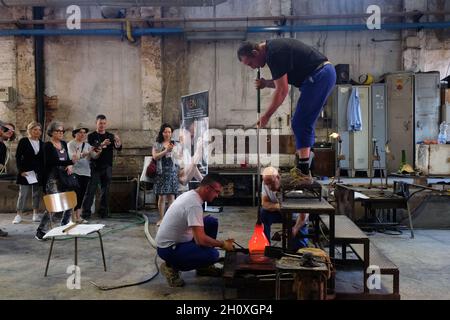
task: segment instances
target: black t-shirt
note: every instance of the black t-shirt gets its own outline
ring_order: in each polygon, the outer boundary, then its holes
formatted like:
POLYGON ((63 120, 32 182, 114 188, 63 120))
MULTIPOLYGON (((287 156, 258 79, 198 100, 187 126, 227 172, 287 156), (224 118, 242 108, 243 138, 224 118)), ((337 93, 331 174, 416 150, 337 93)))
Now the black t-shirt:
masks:
POLYGON ((288 83, 297 87, 299 87, 306 78, 323 62, 328 60, 327 57, 312 47, 305 44, 297 39, 285 38, 281 39, 266 40, 266 47, 267 53, 266 62, 271 71, 273 80, 277 80, 287 73, 288 76, 288 83))
MULTIPOLYGON (((111 143, 107 147, 102 149, 99 158, 90 160, 94 168, 103 168, 107 166, 112 166, 113 162, 113 151, 115 147, 114 140, 114 135, 106 131, 103 135, 95 131, 88 135, 88 142, 91 146, 98 147, 104 140, 109 139, 111 143)), ((117 150, 121 150, 123 146, 120 146, 117 150)))
POLYGON ((0 163, 1 165, 5 165, 7 152, 7 149, 5 145, 1 140, 0 142, 0 163))

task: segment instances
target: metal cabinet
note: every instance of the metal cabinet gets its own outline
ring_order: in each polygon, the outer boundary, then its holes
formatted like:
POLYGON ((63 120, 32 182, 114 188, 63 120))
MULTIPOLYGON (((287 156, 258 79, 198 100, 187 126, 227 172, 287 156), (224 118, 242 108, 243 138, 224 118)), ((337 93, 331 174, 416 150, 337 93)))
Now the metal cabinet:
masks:
MULTIPOLYGON (((370 144, 369 144, 371 127, 370 122, 371 99, 370 92, 370 86, 337 85, 331 97, 332 101, 331 103, 333 112, 333 127, 341 137, 342 141, 341 152, 346 158, 340 161, 340 168, 348 171, 349 176, 354 176, 356 171, 366 171, 368 174, 369 166, 369 154, 370 144), (357 88, 359 92, 359 96, 361 108, 362 131, 354 132, 349 132, 348 127, 347 112, 349 99, 352 92, 353 88, 357 88)), ((338 146, 336 142, 336 150, 338 150, 338 146)), ((335 156, 338 156, 337 151, 335 156)))
MULTIPOLYGON (((351 93, 352 87, 351 85, 336 85, 332 94, 330 98, 331 99, 332 113, 332 121, 334 130, 341 136, 342 142, 341 148, 342 148, 341 152, 345 157, 345 159, 340 161, 340 165, 341 169, 348 170, 350 169, 349 157, 350 151, 349 147, 350 143, 349 133, 347 123, 347 109, 349 98, 351 93)), ((335 150, 338 150, 338 146, 337 141, 335 145, 335 150)), ((336 152, 336 156, 338 156, 338 152, 336 152)))
POLYGON ((426 140, 430 140, 437 139, 439 132, 440 100, 440 72, 428 72, 426 73, 416 73, 414 77, 414 121, 415 125, 414 136, 414 144, 418 144, 426 140))
POLYGON ((371 104, 370 93, 370 86, 353 86, 353 90, 357 89, 359 94, 361 114, 362 130, 360 131, 350 132, 350 155, 349 159, 351 168, 350 176, 355 176, 355 171, 365 171, 368 175, 369 165, 369 147, 371 144, 369 143, 370 129, 370 109, 371 104))
MULTIPOLYGON (((376 140, 376 144, 378 148, 380 159, 379 164, 377 160, 373 169, 385 169, 386 159, 385 149, 386 137, 386 132, 387 128, 386 123, 386 89, 385 84, 373 84, 371 87, 371 137, 370 141, 376 140)), ((373 152, 373 144, 371 144, 369 151, 371 155, 373 152)), ((372 169, 372 162, 368 164, 372 169)))
POLYGON ((414 138, 413 130, 414 122, 413 124, 414 97, 413 93, 414 87, 414 73, 408 72, 394 73, 386 75, 387 105, 387 139, 389 143, 390 150, 393 156, 386 164, 388 173, 396 172, 399 168, 401 161, 401 153, 404 149, 406 153, 406 161, 412 164, 414 157, 413 136, 414 138))
POLYGON ((406 162, 414 165, 415 157, 415 145, 427 139, 437 139, 438 132, 440 103, 439 102, 439 86, 440 76, 439 72, 416 73, 407 72, 388 74, 386 77, 387 101, 387 122, 388 128, 387 133, 387 137, 390 142, 389 146, 395 159, 390 160, 386 163, 389 172, 396 172, 399 168, 401 161, 401 151, 405 149, 406 155, 406 162))

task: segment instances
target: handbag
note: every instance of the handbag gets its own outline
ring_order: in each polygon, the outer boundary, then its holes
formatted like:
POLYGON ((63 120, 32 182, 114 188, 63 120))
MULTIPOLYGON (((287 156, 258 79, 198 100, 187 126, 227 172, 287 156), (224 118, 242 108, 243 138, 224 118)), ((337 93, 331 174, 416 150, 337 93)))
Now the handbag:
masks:
POLYGON ((152 159, 152 160, 148 166, 146 170, 146 176, 150 178, 154 178, 156 176, 157 170, 157 164, 156 160, 152 159))
POLYGON ((78 180, 75 174, 69 175, 65 169, 60 167, 57 169, 59 181, 62 189, 64 189, 61 191, 74 191, 79 188, 79 185, 78 180))

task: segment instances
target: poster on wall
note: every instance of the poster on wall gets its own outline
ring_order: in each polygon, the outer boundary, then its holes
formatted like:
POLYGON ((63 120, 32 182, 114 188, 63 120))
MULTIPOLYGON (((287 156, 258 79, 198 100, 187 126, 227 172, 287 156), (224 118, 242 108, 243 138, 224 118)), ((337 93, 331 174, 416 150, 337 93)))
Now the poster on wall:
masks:
POLYGON ((204 176, 208 173, 208 153, 209 131, 209 108, 208 104, 209 98, 209 91, 204 91, 181 97, 181 111, 182 116, 181 125, 179 136, 179 140, 181 148, 182 160, 180 166, 183 181, 188 186, 190 181, 192 186, 196 184, 191 182, 200 182, 204 176))
POLYGON ((199 119, 208 118, 209 114, 209 108, 208 104, 209 98, 209 94, 207 90, 202 92, 196 93, 184 96, 181 97, 182 116, 183 120, 190 119, 199 119))

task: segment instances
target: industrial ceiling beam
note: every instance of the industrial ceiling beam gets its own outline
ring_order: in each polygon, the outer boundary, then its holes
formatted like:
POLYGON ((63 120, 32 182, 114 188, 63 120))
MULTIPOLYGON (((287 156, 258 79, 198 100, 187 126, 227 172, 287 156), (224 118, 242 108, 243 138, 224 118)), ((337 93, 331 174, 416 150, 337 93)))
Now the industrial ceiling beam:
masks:
POLYGON ((190 7, 213 6, 227 1, 225 0, 0 0, 0 7, 28 6, 32 7, 36 6, 43 7, 66 7, 71 5, 88 6, 112 6, 124 8, 129 7, 161 6, 174 7, 190 7))
MULTIPOLYGON (((183 17, 155 18, 116 18, 112 19, 102 18, 97 18, 81 19, 81 23, 124 23, 128 21, 134 23, 144 22, 161 23, 176 23, 207 22, 242 22, 265 21, 278 21, 282 20, 297 21, 319 20, 340 19, 363 19, 369 17, 371 14, 363 13, 356 14, 341 14, 319 15, 303 15, 281 16, 261 16, 253 17, 249 16, 233 17, 210 17, 206 18, 202 17, 193 17, 187 18, 183 17)), ((32 20, 14 19, 0 19, 0 24, 12 24, 27 25, 44 24, 48 25, 57 24, 66 24, 67 20, 63 19, 32 20)), ((386 13, 382 15, 382 18, 390 18, 413 17, 418 15, 417 11, 411 11, 409 12, 400 12, 386 13)), ((439 16, 441 17, 450 16, 450 11, 424 11, 419 13, 422 16, 439 16)))

